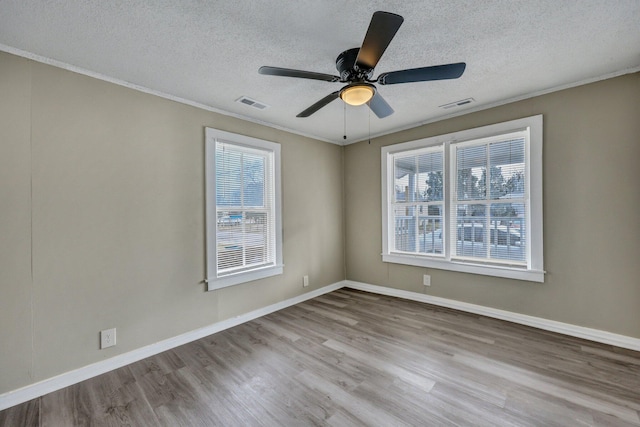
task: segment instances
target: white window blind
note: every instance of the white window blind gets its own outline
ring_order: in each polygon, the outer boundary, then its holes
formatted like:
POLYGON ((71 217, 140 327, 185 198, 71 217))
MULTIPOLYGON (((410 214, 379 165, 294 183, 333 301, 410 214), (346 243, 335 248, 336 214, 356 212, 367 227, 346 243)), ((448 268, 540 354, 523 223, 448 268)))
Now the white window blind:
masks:
POLYGON ((272 153, 247 147, 216 141, 216 197, 217 271, 219 276, 261 266, 275 265, 275 221, 273 207, 276 199, 273 191, 274 181, 272 163, 272 153))
POLYGON ((212 129, 207 129, 207 230, 208 278, 210 290, 276 274, 282 273, 281 248, 280 189, 279 164, 279 144, 259 140, 212 129))
POLYGON ((442 236, 444 201, 443 158, 442 146, 433 148, 428 148, 399 154, 393 158, 394 189, 393 193, 391 215, 395 230, 393 236, 393 250, 398 252, 442 255, 442 236))
POLYGON ((522 131, 490 139, 456 144, 453 147, 452 157, 455 163, 455 176, 456 182, 452 189, 453 193, 451 209, 456 219, 451 222, 451 236, 457 240, 452 247, 451 257, 502 264, 527 265, 527 228, 529 221, 525 150, 527 131, 522 131))

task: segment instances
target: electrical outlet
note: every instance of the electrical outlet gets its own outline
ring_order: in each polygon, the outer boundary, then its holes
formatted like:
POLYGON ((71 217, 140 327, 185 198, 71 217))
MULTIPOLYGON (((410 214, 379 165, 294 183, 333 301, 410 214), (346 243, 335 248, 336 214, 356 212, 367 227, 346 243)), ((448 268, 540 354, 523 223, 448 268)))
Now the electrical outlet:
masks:
POLYGON ((309 277, 310 276, 306 275, 304 276, 303 277, 303 287, 307 287, 309 284, 309 277))
POLYGON ((100 348, 102 349, 117 345, 116 344, 116 328, 114 328, 110 329, 104 330, 100 332, 100 348))
POLYGON ((427 274, 423 275, 423 285, 426 286, 431 286, 431 279, 430 275, 425 275, 427 274))

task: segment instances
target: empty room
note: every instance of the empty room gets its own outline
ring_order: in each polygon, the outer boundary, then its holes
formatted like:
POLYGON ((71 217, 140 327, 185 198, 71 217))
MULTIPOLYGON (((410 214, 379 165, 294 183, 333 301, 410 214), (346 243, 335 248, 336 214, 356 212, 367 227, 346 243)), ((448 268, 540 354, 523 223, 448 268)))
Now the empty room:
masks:
POLYGON ((640 426, 640 83, 640 4, 639 0, 335 1, 132 1, 0 0, 0 426, 640 426))

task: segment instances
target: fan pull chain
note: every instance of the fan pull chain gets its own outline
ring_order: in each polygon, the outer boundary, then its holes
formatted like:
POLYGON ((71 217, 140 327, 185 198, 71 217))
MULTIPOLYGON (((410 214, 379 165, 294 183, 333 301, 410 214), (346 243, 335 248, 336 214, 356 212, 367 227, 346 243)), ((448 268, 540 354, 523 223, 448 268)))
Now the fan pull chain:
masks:
POLYGON ((371 138, 370 140, 371 134, 371 110, 369 107, 368 116, 368 143, 370 146, 371 142, 371 138))
POLYGON ((344 116, 344 128, 343 139, 345 140, 347 139, 346 132, 346 103, 343 103, 344 110, 343 108, 344 116))

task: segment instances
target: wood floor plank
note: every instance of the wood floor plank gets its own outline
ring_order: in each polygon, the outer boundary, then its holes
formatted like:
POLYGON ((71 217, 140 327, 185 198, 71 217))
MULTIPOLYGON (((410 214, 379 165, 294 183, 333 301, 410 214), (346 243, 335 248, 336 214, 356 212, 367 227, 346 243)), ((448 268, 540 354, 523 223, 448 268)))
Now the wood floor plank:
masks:
POLYGON ((349 393, 342 388, 326 380, 322 377, 310 371, 305 371, 294 378, 308 388, 317 392, 330 396, 332 400, 338 402, 342 409, 351 414, 358 420, 367 425, 376 425, 395 426, 408 425, 385 409, 377 406, 370 401, 359 397, 353 393, 349 393))
POLYGON ((154 356, 0 412, 0 426, 272 426, 276 425, 315 426, 392 426, 413 425, 444 426, 640 426, 640 353, 441 307, 348 289, 341 289, 154 356))
MULTIPOLYGON (((453 357, 458 362, 486 373, 500 377, 514 383, 546 394, 554 398, 564 400, 602 413, 609 414, 628 422, 640 425, 640 419, 637 411, 626 406, 602 400, 558 384, 551 377, 544 377, 538 374, 481 357, 458 354, 453 357)), ((634 402, 626 402, 631 405, 634 402)))
POLYGON ((14 426, 35 427, 40 425, 40 399, 38 398, 32 400, 0 412, 0 426, 14 426))
POLYGON ((348 345, 335 340, 329 339, 323 344, 332 349, 343 353, 352 358, 367 364, 375 369, 397 378, 408 383, 412 384, 425 392, 429 392, 437 382, 430 378, 411 371, 383 358, 377 357, 369 353, 364 352, 348 345))
POLYGON ((506 410, 517 415, 520 419, 527 418, 542 425, 554 427, 573 426, 592 426, 596 424, 591 411, 588 408, 575 404, 564 399, 550 399, 546 393, 542 392, 537 392, 528 387, 514 387, 510 391, 505 406, 506 410), (530 411, 531 407, 537 408, 534 419, 530 411))

